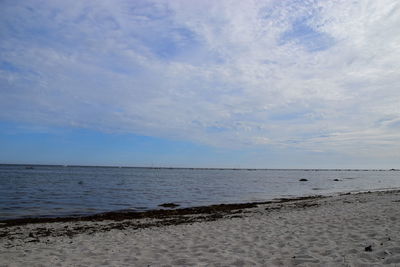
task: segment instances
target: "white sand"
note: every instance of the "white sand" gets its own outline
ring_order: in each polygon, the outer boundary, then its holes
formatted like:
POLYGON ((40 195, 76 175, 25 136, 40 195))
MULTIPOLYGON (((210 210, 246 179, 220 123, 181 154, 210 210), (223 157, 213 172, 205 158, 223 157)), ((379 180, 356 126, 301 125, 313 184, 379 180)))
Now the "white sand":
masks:
MULTIPOLYGON (((264 210, 268 205, 261 205, 257 208, 245 210, 241 218, 224 218, 214 221, 158 227, 135 230, 130 229, 78 234, 72 237, 65 236, 40 238, 39 242, 29 242, 28 232, 36 227, 60 229, 73 223, 59 223, 11 227, 7 230, 15 233, 13 241, 4 237, 0 239, 0 266, 163 266, 347 266, 400 266, 400 191, 347 195, 307 201, 305 202, 320 204, 303 208, 286 202, 280 210, 264 210), (372 251, 365 251, 366 246, 371 246, 372 251)), ((94 223, 81 223, 87 226, 94 223)))

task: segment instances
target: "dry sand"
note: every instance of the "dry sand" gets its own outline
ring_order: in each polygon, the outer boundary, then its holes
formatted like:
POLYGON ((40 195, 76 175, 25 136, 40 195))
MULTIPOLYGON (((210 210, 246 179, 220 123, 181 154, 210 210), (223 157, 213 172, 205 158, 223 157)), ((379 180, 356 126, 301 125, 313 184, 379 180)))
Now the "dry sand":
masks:
POLYGON ((179 215, 181 219, 170 217, 154 219, 150 218, 120 221, 70 222, 43 223, 4 227, 0 228, 0 266, 238 266, 400 266, 400 191, 387 191, 291 201, 280 203, 260 204, 255 207, 214 214, 179 215))

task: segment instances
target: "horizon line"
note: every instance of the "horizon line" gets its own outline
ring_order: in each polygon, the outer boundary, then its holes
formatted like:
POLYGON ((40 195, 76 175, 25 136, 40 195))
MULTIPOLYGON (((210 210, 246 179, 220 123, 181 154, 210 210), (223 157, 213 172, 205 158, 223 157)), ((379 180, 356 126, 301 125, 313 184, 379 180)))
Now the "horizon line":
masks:
POLYGON ((375 168, 371 169, 359 168, 244 168, 240 167, 236 168, 232 167, 178 167, 168 166, 170 167, 162 166, 138 166, 100 165, 87 165, 65 164, 41 164, 19 163, 0 163, 0 166, 22 166, 31 167, 35 166, 46 167, 76 167, 91 168, 89 167, 96 168, 127 168, 150 169, 181 169, 204 170, 307 170, 330 171, 334 170, 339 171, 337 170, 344 171, 400 171, 400 169, 394 168, 375 168))

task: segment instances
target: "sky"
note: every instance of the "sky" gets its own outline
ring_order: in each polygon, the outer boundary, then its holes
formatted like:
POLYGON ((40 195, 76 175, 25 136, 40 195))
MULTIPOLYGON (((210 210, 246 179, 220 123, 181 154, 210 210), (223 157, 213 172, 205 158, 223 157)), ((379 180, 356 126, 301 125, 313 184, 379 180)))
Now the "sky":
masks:
POLYGON ((73 1, 43 0, 1 0, 0 6, 0 163, 74 164, 89 165, 258 168, 400 168, 400 3, 396 0, 329 0, 319 1, 297 0, 247 1, 169 0, 160 1, 124 0, 73 1))

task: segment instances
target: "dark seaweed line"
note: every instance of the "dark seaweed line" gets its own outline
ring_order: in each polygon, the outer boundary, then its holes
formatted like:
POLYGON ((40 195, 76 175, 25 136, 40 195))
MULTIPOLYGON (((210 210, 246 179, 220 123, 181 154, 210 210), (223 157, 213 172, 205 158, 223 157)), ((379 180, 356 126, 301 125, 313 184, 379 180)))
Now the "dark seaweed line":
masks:
POLYGON ((171 209, 159 209, 140 212, 130 211, 115 211, 85 216, 45 218, 41 217, 0 220, 0 228, 30 224, 45 223, 70 222, 78 222, 91 221, 91 222, 108 220, 113 221, 119 221, 133 219, 142 219, 146 218, 157 219, 163 219, 174 216, 205 214, 214 214, 230 212, 234 210, 253 208, 261 204, 283 203, 296 201, 317 199, 326 197, 319 195, 314 196, 310 196, 291 198, 282 198, 264 202, 239 203, 233 204, 222 204, 187 208, 171 209))

